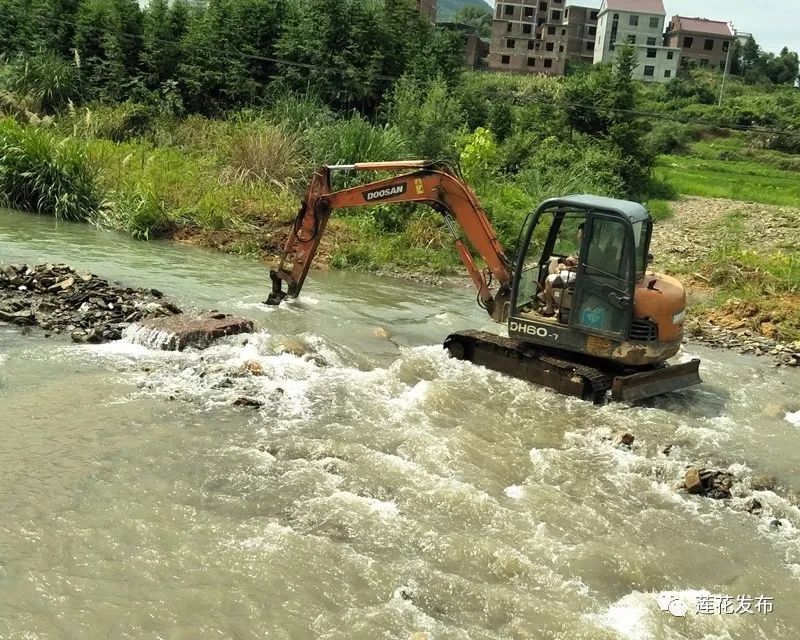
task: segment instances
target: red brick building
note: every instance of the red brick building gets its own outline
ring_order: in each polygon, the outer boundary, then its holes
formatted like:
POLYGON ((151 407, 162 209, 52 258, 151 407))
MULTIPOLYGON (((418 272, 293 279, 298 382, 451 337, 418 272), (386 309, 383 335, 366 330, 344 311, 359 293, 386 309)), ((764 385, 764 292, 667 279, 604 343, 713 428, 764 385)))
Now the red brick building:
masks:
POLYGON ((694 61, 701 67, 714 68, 724 72, 729 49, 732 45, 734 34, 729 23, 701 18, 688 18, 680 16, 674 16, 668 25, 664 40, 664 46, 681 48, 680 63, 682 67, 688 66, 690 62, 694 61))

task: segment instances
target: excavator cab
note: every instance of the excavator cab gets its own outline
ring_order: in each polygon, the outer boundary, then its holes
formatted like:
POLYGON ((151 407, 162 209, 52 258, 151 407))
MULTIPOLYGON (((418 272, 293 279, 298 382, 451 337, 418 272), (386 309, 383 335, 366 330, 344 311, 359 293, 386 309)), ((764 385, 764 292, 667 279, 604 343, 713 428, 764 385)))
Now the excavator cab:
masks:
MULTIPOLYGON (((512 289, 511 316, 545 323, 553 328, 543 340, 547 344, 555 335, 564 340, 563 329, 568 328, 611 339, 624 339, 629 335, 632 322, 635 283, 644 277, 652 226, 649 214, 645 208, 635 203, 594 196, 574 196, 546 201, 529 218, 523 230, 516 264, 520 265, 512 289), (551 314, 542 312, 551 306, 551 314)), ((543 330, 537 330, 536 337, 541 337, 543 330)))

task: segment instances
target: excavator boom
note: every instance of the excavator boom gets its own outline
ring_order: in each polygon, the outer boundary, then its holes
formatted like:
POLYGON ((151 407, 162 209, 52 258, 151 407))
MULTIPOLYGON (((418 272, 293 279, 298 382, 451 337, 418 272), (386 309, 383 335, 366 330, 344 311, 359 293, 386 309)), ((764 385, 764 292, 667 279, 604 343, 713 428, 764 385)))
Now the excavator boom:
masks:
POLYGON ((486 215, 469 186, 461 179, 456 170, 447 163, 413 160, 409 161, 367 163, 324 166, 317 170, 284 247, 280 267, 270 272, 272 292, 266 302, 271 305, 279 305, 286 296, 295 297, 299 295, 331 214, 337 209, 409 202, 427 204, 442 215, 461 259, 477 290, 480 303, 497 323, 506 321, 513 274, 513 269, 486 215), (331 175, 337 172, 407 172, 403 174, 336 191, 331 189, 331 175), (487 264, 486 270, 481 270, 476 264, 469 247, 460 237, 456 227, 460 227, 469 243, 487 264), (493 292, 490 287, 492 279, 499 284, 497 291, 493 292))

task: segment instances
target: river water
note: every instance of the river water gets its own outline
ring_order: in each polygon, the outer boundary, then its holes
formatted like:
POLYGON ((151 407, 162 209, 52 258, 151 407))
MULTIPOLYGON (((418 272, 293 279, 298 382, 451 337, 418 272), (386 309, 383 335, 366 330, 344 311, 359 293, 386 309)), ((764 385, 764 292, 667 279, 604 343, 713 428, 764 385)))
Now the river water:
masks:
POLYGON ((0 326, 0 639, 124 638, 517 639, 764 639, 800 637, 800 449, 800 376, 763 360, 691 346, 681 357, 702 357, 703 386, 634 408, 612 404, 599 408, 445 357, 439 345, 450 331, 488 325, 469 289, 448 290, 352 274, 312 274, 301 300, 276 309, 259 305, 267 292, 266 269, 254 262, 176 245, 134 242, 120 236, 37 216, 0 212, 0 262, 65 262, 132 286, 158 287, 181 304, 244 314, 258 321, 258 334, 230 339, 203 353, 166 354, 125 342, 100 346, 80 345, 0 326), (675 492, 689 463, 731 469, 736 475, 733 500, 720 503, 675 492), (696 605, 719 596, 752 596, 752 614, 698 614, 696 605), (616 448, 609 438, 621 429, 637 436, 632 452, 616 448), (676 597, 687 604, 686 618, 663 613, 658 604, 676 597), (285 337, 303 341, 314 357, 280 352, 285 337), (750 490, 752 478, 776 476, 775 490, 750 490), (264 402, 260 410, 230 406, 242 395, 264 402), (765 506, 759 517, 744 510, 753 495, 765 506))

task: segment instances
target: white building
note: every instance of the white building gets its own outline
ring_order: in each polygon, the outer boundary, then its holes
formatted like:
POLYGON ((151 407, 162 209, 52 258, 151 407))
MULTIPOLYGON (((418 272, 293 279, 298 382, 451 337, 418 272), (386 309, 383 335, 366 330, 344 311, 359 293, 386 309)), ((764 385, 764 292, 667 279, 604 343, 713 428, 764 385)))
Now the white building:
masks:
POLYGON ((635 46, 639 55, 639 64, 632 77, 646 81, 666 82, 676 76, 680 59, 680 48, 663 47, 666 14, 662 0, 603 0, 598 18, 597 39, 594 52, 594 63, 613 62, 617 45, 627 42, 635 46))

